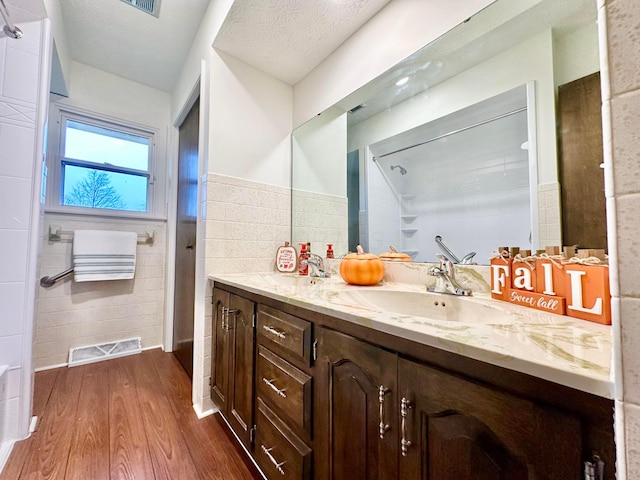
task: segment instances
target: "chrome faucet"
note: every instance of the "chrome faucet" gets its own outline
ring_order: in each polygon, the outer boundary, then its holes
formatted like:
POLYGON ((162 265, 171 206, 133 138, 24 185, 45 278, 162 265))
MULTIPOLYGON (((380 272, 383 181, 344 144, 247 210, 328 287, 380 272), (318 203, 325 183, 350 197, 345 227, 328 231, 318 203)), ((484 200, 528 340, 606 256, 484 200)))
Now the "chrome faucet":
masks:
POLYGON ((442 237, 438 235, 435 237, 435 241, 442 251, 442 255, 443 255, 450 261, 455 264, 463 264, 465 265, 474 263, 471 261, 476 254, 476 252, 471 252, 467 254, 460 260, 442 241, 442 237))
POLYGON ((330 276, 330 272, 326 272, 324 268, 324 262, 322 257, 314 253, 308 253, 307 263, 308 265, 308 273, 310 277, 329 278, 330 276))
POLYGON ((441 293, 462 296, 471 296, 473 292, 469 289, 466 289, 460 286, 455 279, 455 271, 453 263, 444 254, 436 254, 440 260, 440 264, 439 267, 434 266, 429 269, 429 275, 436 277, 436 282, 434 286, 427 287, 428 292, 441 293))

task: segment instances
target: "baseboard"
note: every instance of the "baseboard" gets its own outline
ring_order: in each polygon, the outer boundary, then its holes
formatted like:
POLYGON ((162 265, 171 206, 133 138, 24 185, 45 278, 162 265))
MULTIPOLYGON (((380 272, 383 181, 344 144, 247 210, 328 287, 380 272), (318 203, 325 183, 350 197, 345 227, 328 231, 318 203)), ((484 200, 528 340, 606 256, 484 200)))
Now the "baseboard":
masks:
POLYGON ((2 472, 8 460, 13 448, 15 441, 11 440, 12 441, 7 441, 0 444, 0 473, 2 472))
POLYGON ((210 398, 209 399, 205 399, 202 405, 193 404, 193 408, 199 420, 205 417, 219 412, 218 407, 212 402, 210 398))

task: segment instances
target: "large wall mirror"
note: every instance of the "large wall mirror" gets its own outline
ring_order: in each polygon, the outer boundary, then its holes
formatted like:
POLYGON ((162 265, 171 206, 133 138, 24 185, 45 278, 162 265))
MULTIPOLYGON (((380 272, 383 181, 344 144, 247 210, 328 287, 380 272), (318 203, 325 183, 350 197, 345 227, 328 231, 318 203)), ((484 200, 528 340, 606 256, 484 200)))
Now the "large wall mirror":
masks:
POLYGON ((358 243, 377 255, 393 246, 411 255, 416 262, 433 262, 442 247, 436 244, 436 235, 460 259, 475 251, 474 262, 487 264, 493 250, 502 245, 534 250, 550 245, 577 244, 598 249, 607 246, 601 145, 591 139, 601 137, 598 37, 595 2, 588 0, 533 0, 523 1, 499 0, 294 131, 293 140, 292 207, 292 238, 295 243, 310 242, 315 253, 321 253, 329 242, 338 256, 354 250, 358 243))

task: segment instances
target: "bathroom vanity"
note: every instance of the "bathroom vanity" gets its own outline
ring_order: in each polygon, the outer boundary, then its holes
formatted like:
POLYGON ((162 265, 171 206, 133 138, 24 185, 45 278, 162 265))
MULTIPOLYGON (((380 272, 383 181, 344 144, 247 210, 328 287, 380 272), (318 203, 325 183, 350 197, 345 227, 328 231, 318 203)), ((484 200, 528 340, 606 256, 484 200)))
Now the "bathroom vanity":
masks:
POLYGON ((614 478, 613 404, 609 376, 611 345, 609 327, 507 305, 479 296, 467 298, 427 293, 423 286, 399 285, 352 287, 339 280, 267 274, 213 276, 213 306, 211 396, 231 428, 269 479, 457 479, 562 480, 583 478, 583 462, 596 454, 605 461, 605 478, 614 478))

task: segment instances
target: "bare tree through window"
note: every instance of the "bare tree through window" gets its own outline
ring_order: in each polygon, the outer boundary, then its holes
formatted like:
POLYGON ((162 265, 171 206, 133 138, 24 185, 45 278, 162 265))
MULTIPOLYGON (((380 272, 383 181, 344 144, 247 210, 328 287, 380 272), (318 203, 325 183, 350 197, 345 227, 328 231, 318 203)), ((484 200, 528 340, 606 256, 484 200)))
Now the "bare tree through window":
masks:
POLYGON ((80 182, 76 184, 68 195, 65 195, 65 204, 69 205, 81 206, 97 208, 124 209, 126 205, 122 198, 113 187, 107 174, 97 170, 91 170, 80 182))

